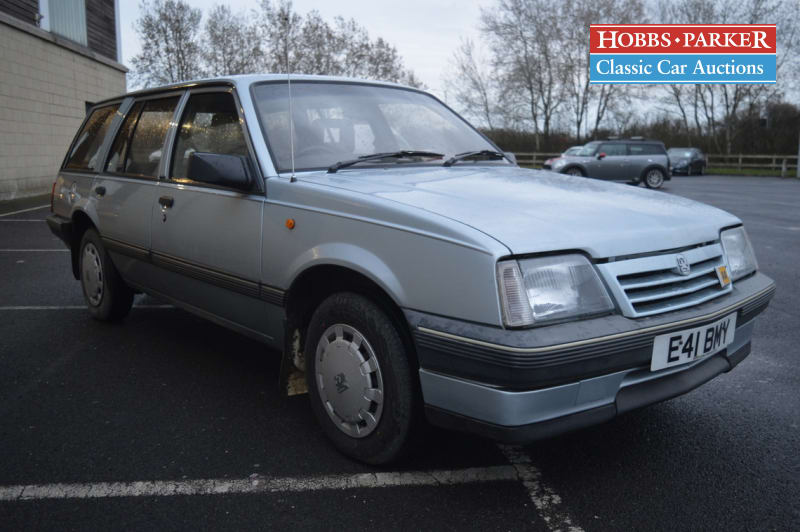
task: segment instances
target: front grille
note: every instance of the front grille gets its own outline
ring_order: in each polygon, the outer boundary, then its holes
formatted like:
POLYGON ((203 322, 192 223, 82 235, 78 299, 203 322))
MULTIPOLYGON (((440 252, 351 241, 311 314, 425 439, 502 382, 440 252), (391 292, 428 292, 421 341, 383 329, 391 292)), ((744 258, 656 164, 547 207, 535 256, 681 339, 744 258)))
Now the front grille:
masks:
POLYGON ((721 245, 717 243, 684 250, 679 253, 673 252, 607 263, 599 266, 609 282, 625 315, 636 317, 653 315, 693 306, 728 293, 732 290, 732 284, 722 287, 717 276, 716 267, 726 264, 721 245), (686 276, 678 272, 678 255, 682 255, 690 265, 690 271, 686 276))

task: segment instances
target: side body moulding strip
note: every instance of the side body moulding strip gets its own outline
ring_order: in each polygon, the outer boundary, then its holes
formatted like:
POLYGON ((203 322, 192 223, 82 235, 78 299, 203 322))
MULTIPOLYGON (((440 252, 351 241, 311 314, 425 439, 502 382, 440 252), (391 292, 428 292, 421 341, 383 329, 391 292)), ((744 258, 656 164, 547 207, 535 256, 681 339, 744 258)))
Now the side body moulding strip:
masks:
POLYGON ((125 242, 107 237, 102 237, 103 243, 109 250, 129 257, 147 262, 159 267, 233 291, 255 298, 259 298, 271 304, 282 307, 285 305, 285 291, 256 281, 246 279, 216 270, 162 253, 152 252, 142 247, 129 244, 125 242))

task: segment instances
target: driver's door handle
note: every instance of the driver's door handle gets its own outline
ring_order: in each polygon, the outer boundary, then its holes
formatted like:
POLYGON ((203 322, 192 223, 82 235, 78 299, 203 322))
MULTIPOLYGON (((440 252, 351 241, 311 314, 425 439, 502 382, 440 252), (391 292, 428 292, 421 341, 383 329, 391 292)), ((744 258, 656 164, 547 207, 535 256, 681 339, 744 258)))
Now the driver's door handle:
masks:
POLYGON ((161 196, 158 201, 161 206, 165 208, 170 208, 172 207, 174 203, 174 199, 172 197, 168 196, 161 196))

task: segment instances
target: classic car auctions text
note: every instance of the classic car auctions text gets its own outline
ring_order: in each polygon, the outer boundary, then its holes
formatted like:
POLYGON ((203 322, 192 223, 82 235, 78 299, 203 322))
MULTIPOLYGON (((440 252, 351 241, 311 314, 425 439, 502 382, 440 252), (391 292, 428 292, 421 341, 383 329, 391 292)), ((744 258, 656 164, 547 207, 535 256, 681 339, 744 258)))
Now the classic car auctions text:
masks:
POLYGON ((776 79, 776 25, 590 25, 590 82, 595 83, 774 83, 776 79))

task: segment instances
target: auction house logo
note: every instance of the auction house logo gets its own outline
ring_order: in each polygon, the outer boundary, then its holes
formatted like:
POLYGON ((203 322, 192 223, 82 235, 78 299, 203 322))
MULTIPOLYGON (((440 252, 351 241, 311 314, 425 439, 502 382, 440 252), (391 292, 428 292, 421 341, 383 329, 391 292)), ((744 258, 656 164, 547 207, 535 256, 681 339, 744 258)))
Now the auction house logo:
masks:
POLYGON ((590 26, 590 83, 776 83, 776 25, 661 25, 657 24, 629 25, 596 24, 590 26))

